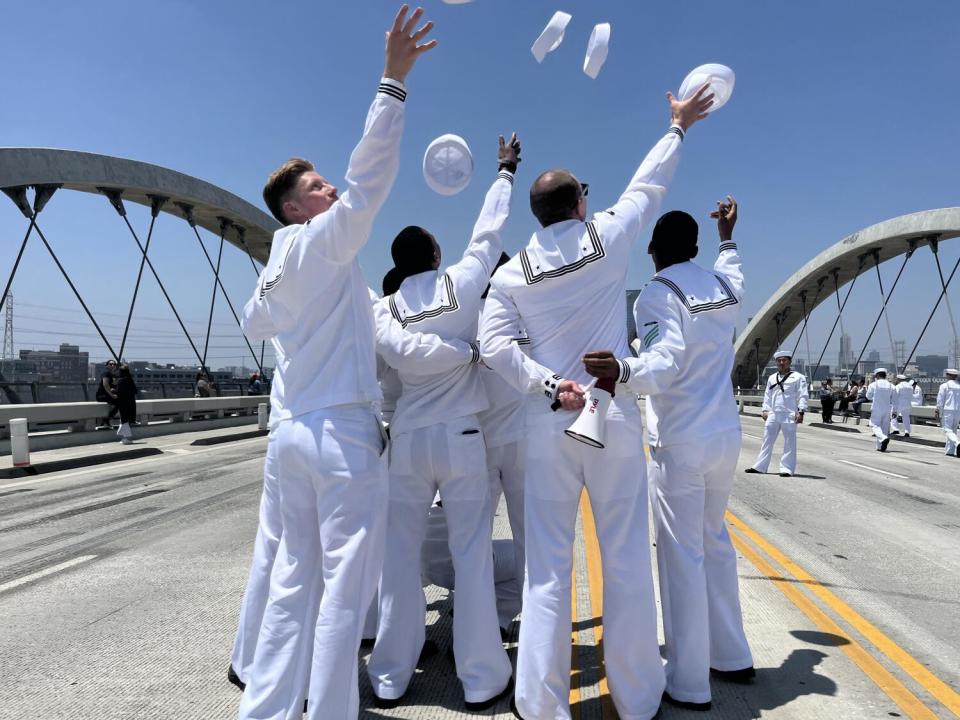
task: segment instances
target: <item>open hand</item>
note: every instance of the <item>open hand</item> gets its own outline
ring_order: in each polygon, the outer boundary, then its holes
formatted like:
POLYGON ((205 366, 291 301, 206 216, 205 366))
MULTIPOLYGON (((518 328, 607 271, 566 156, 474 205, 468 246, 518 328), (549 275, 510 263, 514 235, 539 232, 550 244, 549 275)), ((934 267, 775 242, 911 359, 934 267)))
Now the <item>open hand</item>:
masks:
POLYGON ((415 27, 423 14, 423 8, 417 8, 407 20, 408 5, 404 4, 397 13, 392 27, 386 34, 385 63, 384 76, 403 83, 419 56, 436 46, 436 39, 418 46, 418 42, 428 34, 434 25, 430 20, 414 32, 415 27))
POLYGON ((707 117, 709 108, 713 105, 714 94, 707 94, 710 82, 705 82, 694 95, 683 101, 678 100, 669 90, 666 95, 671 109, 671 123, 679 126, 685 132, 697 121, 707 117))
POLYGON ((499 150, 498 155, 499 169, 505 169, 515 174, 518 165, 521 161, 520 155, 521 147, 516 132, 513 132, 508 144, 502 135, 499 136, 499 150))

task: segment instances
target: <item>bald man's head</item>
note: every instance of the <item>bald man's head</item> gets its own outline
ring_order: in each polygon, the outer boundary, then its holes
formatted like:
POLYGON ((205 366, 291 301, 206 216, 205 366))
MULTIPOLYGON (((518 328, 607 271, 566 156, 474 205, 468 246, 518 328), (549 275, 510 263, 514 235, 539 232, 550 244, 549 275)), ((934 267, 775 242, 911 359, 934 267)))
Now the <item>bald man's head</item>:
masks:
POLYGON ((581 212, 579 205, 583 196, 580 182, 568 171, 561 169, 545 171, 533 183, 530 193, 531 210, 540 223, 544 227, 570 219, 583 219, 585 215, 585 206, 581 212))

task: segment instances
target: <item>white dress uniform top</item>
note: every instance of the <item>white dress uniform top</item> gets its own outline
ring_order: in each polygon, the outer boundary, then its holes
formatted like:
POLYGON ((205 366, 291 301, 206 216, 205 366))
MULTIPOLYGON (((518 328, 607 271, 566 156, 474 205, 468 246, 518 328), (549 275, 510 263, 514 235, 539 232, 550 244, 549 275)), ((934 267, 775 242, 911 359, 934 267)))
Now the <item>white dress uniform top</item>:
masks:
MULTIPOLYGON (((380 588, 380 614, 377 638, 367 670, 376 696, 386 699, 399 699, 406 692, 425 638, 425 600, 418 570, 428 511, 439 489, 448 522, 450 547, 457 573, 457 585, 454 600, 454 655, 466 702, 483 702, 505 690, 512 668, 500 641, 493 582, 490 494, 484 442, 477 414, 489 407, 478 367, 467 366, 443 373, 401 370, 402 391, 391 424, 390 487, 387 548, 380 588)), ((487 194, 463 258, 444 272, 428 271, 404 279, 398 292, 380 301, 378 311, 388 309, 405 328, 468 341, 476 340, 481 298, 502 250, 501 229, 509 214, 513 175, 502 170, 487 194)))
POLYGON ((384 445, 377 404, 382 397, 376 380, 375 331, 368 291, 356 256, 368 239, 373 222, 396 177, 404 116, 405 91, 401 83, 384 78, 367 116, 363 137, 350 158, 344 194, 326 211, 302 225, 290 225, 276 232, 262 279, 243 312, 243 332, 253 341, 272 339, 281 351, 275 373, 283 382, 284 399, 275 430, 283 534, 271 576, 270 591, 247 688, 240 705, 240 718, 299 718, 308 677, 309 720, 334 717, 355 718, 358 712, 357 655, 365 612, 375 590, 383 557, 387 491, 384 445), (320 576, 325 580, 321 599, 320 576))
POLYGON ((737 581, 737 559, 724 520, 741 444, 739 416, 730 379, 734 358, 732 342, 745 286, 736 244, 723 242, 712 273, 689 261, 672 265, 658 272, 638 296, 633 311, 642 348, 638 358, 624 357, 620 379, 633 393, 646 395, 646 414, 650 447, 650 495, 656 531, 661 603, 665 636, 667 690, 674 699, 701 704, 711 701, 709 668, 726 671, 739 670, 753 666, 751 651, 744 633, 737 581))
POLYGON ((957 428, 960 423, 960 384, 955 376, 940 385, 937 397, 937 409, 940 415, 941 425, 946 437, 945 454, 950 455, 957 455, 958 443, 957 428))
POLYGON ((768 377, 761 411, 768 413, 764 428, 764 434, 759 454, 752 467, 762 473, 767 472, 777 434, 782 430, 784 438, 784 445, 779 468, 780 473, 792 475, 796 473, 796 414, 801 411, 805 412, 808 406, 808 387, 805 375, 792 370, 784 377, 777 372, 768 377))
POLYGON ((614 703, 621 718, 632 720, 654 717, 666 682, 656 639, 656 616, 649 559, 646 482, 641 417, 634 397, 626 392, 615 394, 606 421, 607 446, 601 450, 570 439, 563 431, 577 418, 577 412, 551 411, 550 402, 560 376, 585 383, 589 380, 581 361, 585 352, 607 347, 621 358, 629 354, 623 300, 631 251, 643 225, 656 213, 679 160, 682 131, 674 126, 646 156, 623 195, 609 211, 598 213, 589 221, 567 220, 536 231, 526 248, 501 267, 492 279, 481 330, 481 349, 486 363, 519 389, 534 392, 527 397, 527 458, 524 482, 526 569, 515 700, 521 715, 532 720, 570 718, 569 702, 572 545, 579 502, 584 486, 589 494, 603 557, 605 666, 614 703), (514 341, 516 327, 523 327, 531 341, 525 354, 514 341))
POLYGON ((884 443, 889 440, 891 417, 891 412, 894 407, 896 389, 885 377, 875 380, 869 384, 866 395, 867 401, 872 402, 869 423, 871 430, 875 437, 877 450, 885 449, 884 443))
MULTIPOLYGON (((481 375, 490 407, 478 415, 484 435, 488 470, 491 486, 491 510, 496 513, 501 493, 505 496, 507 512, 513 540, 513 555, 515 566, 512 581, 516 583, 515 593, 518 603, 512 605, 501 600, 502 593, 498 584, 498 615, 501 628, 506 629, 520 611, 525 563, 523 514, 523 480, 525 468, 525 413, 524 394, 506 382, 492 369, 481 366, 481 375)), ((529 339, 519 330, 515 341, 522 347, 529 345, 529 339)))
POLYGON ((908 381, 902 379, 895 387, 894 411, 896 415, 896 420, 893 424, 893 427, 906 435, 910 435, 912 418, 911 415, 915 394, 914 389, 908 381))

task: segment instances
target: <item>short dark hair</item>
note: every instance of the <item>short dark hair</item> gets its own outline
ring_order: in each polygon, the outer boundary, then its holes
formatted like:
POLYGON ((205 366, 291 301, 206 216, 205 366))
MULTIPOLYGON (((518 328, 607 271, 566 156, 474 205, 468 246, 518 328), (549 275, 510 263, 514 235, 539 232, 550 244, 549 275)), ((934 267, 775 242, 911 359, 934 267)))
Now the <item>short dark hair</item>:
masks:
POLYGON ((301 158, 291 158, 274 171, 269 177, 263 191, 263 198, 272 215, 284 225, 290 224, 283 213, 282 207, 290 192, 304 173, 314 171, 313 163, 301 158))
POLYGON ((574 218, 574 213, 582 194, 582 189, 580 184, 569 171, 561 169, 545 171, 534 181, 530 191, 530 204, 532 212, 543 227, 574 218))
POLYGON ((399 275, 400 282, 407 277, 433 269, 433 265, 435 257, 435 240, 433 235, 423 228, 418 226, 407 226, 396 235, 391 246, 391 255, 399 275))
POLYGON ((669 211, 661 216, 657 221, 653 229, 651 240, 648 247, 648 253, 652 255, 656 253, 659 263, 663 267, 690 260, 698 254, 698 225, 694 218, 686 212, 680 211, 669 211))

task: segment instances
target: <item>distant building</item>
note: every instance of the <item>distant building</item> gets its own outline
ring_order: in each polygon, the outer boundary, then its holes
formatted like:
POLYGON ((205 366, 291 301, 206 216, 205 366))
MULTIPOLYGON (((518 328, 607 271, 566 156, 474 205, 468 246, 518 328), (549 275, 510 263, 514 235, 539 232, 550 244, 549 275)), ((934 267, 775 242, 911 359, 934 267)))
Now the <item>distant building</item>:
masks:
POLYGON ((79 352, 79 346, 63 343, 57 351, 48 351, 20 349, 20 360, 33 363, 35 367, 35 377, 30 380, 49 383, 76 382, 87 382, 88 376, 89 352, 79 352))
POLYGON ((840 350, 838 356, 838 367, 843 368, 851 366, 855 358, 852 349, 850 335, 845 333, 840 337, 840 350))
POLYGON ((879 363, 880 359, 880 352, 872 348, 868 353, 866 359, 875 363, 879 363))
POLYGON ((945 355, 926 355, 924 356, 917 356, 915 361, 919 372, 927 376, 936 377, 944 376, 944 372, 948 365, 948 357, 945 355))

